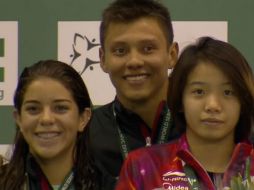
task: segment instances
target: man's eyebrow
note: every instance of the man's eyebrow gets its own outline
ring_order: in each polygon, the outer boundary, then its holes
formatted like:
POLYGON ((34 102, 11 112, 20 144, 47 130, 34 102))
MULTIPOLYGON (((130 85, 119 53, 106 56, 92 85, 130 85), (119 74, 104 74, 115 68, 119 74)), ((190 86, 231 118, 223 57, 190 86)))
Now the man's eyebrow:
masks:
POLYGON ((67 99, 58 99, 54 100, 54 102, 73 102, 71 100, 67 99))

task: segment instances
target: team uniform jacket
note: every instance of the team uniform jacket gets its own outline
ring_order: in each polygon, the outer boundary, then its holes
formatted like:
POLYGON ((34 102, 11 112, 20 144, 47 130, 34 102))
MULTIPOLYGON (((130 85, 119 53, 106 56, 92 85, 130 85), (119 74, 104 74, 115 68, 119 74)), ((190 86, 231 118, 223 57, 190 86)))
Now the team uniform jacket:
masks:
MULTIPOLYGON (((117 128, 118 126, 124 135, 128 144, 130 151, 138 148, 146 146, 146 136, 150 136, 152 140, 152 144, 156 144, 158 133, 159 127, 154 127, 152 131, 138 115, 124 108, 116 98, 114 101, 106 105, 100 107, 94 110, 89 134, 90 144, 90 150, 95 159, 97 165, 104 175, 104 180, 103 184, 108 184, 103 188, 108 190, 114 189, 116 179, 119 175, 121 167, 123 163, 124 159, 121 152, 121 147, 119 135, 117 128), (114 116, 113 111, 113 106, 115 107, 116 117, 114 116)), ((164 114, 163 108, 168 105, 163 101, 158 107, 157 114, 156 118, 154 122, 154 126, 157 126, 164 114)), ((172 129, 168 138, 168 140, 175 138, 175 134, 172 129)))
POLYGON ((184 190, 190 190, 190 182, 191 178, 187 178, 184 171, 184 165, 189 165, 196 174, 196 178, 200 185, 200 189, 205 190, 225 189, 224 188, 230 186, 230 181, 233 176, 238 176, 240 173, 245 179, 246 163, 248 157, 250 160, 250 176, 254 177, 254 152, 251 144, 244 143, 240 143, 235 146, 230 163, 226 171, 223 175, 222 180, 223 188, 217 188, 216 188, 208 174, 195 158, 192 155, 189 150, 189 146, 185 135, 174 142, 153 146, 148 148, 144 148, 134 151, 128 155, 121 172, 121 174, 116 187, 116 190, 184 190))

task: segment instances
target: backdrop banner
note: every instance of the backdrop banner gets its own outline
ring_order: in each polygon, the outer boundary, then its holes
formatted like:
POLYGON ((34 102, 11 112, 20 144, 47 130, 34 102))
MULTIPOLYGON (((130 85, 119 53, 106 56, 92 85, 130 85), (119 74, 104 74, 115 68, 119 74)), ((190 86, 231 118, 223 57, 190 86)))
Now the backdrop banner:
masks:
MULTIPOLYGON (((99 54, 100 43, 99 40, 99 29, 100 21, 58 21, 58 32, 57 37, 58 59, 69 64, 78 71, 87 85, 93 104, 98 106, 112 101, 115 95, 115 91, 107 74, 102 71, 100 67, 99 54)), ((0 101, 0 105, 12 105, 13 92, 17 82, 18 64, 17 58, 18 52, 18 22, 0 22, 0 101)), ((180 51, 188 44, 194 42, 198 37, 206 35, 211 36, 224 41, 228 41, 228 22, 224 21, 175 21, 173 25, 175 36, 175 40, 179 45, 180 51)), ((10 146, 6 145, 0 145, 0 154, 8 156, 10 153, 10 146)))
POLYGON ((0 21, 0 106, 4 106, 13 105, 13 94, 17 83, 18 71, 18 22, 14 21, 0 21))
MULTIPOLYGON (((81 75, 86 84, 93 103, 95 105, 102 105, 110 102, 114 99, 115 91, 107 74, 102 71, 99 64, 99 50, 100 46, 99 37, 99 29, 100 21, 60 21, 58 24, 58 59, 69 64, 75 68, 81 75)), ((224 41, 228 41, 228 23, 225 21, 179 21, 173 22, 173 26, 175 35, 175 41, 179 43, 180 50, 188 44, 194 42, 198 37, 206 35, 211 36, 224 41)))

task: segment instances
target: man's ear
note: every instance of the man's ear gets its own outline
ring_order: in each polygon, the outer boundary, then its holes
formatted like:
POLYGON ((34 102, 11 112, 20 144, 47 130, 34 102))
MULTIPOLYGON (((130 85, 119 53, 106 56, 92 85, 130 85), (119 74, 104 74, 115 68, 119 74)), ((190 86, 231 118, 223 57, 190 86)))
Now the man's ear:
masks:
POLYGON ((105 53, 102 47, 99 49, 100 64, 100 65, 102 69, 105 73, 108 73, 106 64, 105 63, 105 53))
POLYGON ((21 121, 20 115, 17 109, 16 108, 13 112, 13 117, 15 121, 21 132, 22 132, 21 121))
POLYGON ((84 113, 81 113, 80 117, 80 121, 78 131, 81 132, 82 132, 87 125, 90 120, 90 119, 92 115, 92 113, 91 108, 84 108, 86 109, 82 112, 84 113))
POLYGON ((173 42, 171 46, 169 48, 169 57, 170 55, 169 60, 169 69, 172 69, 175 65, 177 61, 178 57, 179 49, 178 43, 177 42, 173 42))

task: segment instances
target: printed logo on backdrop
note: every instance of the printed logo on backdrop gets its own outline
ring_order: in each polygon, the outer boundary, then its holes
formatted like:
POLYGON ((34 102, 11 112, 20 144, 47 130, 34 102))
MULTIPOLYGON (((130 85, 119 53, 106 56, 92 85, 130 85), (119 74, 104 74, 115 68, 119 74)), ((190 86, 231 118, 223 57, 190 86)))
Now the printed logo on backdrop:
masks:
MULTIPOLYGON (((115 95, 115 91, 107 74, 101 70, 99 62, 99 50, 100 46, 99 37, 99 29, 100 21, 58 21, 58 59, 74 67, 80 74, 85 82, 94 105, 101 105, 112 101, 115 95)), ((175 37, 175 41, 178 42, 181 51, 184 46, 195 41, 198 37, 206 35, 211 36, 224 41, 227 41, 228 31, 227 21, 178 21, 173 23, 175 37)))
POLYGON ((0 105, 4 106, 13 105, 13 94, 17 83, 18 71, 18 22, 14 21, 0 21, 0 29, 1 27, 0 34, 0 105))
POLYGON ((105 104, 113 100, 115 92, 114 88, 111 83, 108 75, 102 71, 100 67, 99 54, 100 43, 99 40, 99 29, 100 21, 79 21, 77 22, 58 22, 58 59, 70 65, 76 69, 81 75, 87 87, 93 103, 95 105, 100 105, 105 104))
POLYGON ((98 47, 101 45, 98 43, 96 43, 96 38, 90 39, 86 36, 82 36, 81 34, 77 33, 75 33, 74 36, 73 43, 72 47, 73 51, 70 57, 72 57, 70 65, 74 67, 80 74, 81 76, 88 68, 92 71, 94 68, 94 64, 98 64, 100 63, 98 59, 99 58, 93 55, 99 54, 98 53, 98 47))

